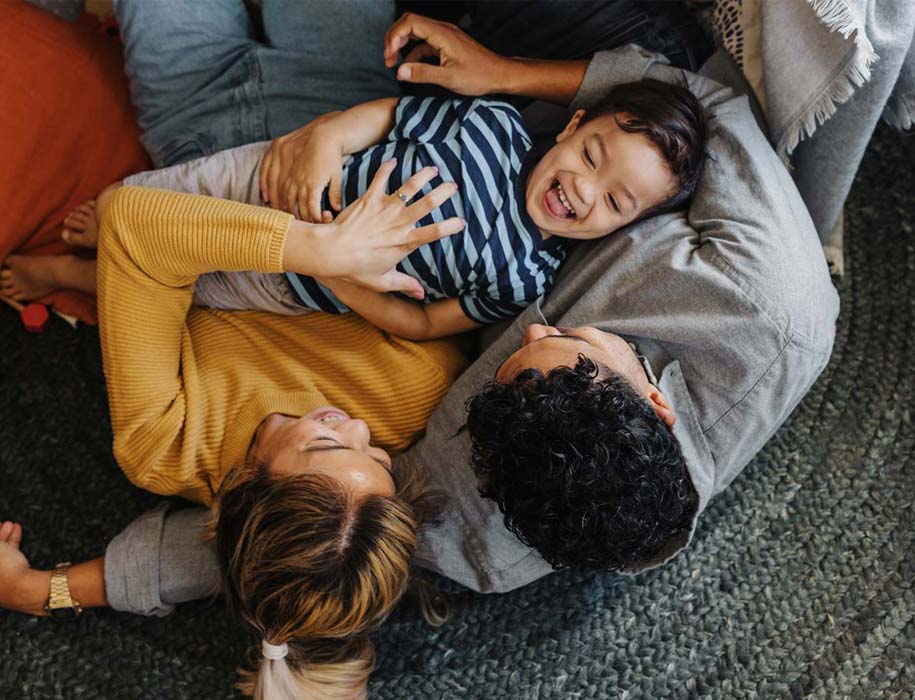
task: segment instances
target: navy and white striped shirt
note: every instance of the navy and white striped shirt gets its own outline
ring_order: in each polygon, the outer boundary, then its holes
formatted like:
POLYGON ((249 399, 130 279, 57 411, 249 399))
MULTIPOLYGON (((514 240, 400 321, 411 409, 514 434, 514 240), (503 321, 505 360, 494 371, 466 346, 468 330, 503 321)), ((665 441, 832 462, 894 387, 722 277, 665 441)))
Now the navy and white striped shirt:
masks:
MULTIPOLYGON (((464 230, 447 238, 419 247, 396 267, 419 280, 425 290, 428 302, 457 297, 468 318, 484 324, 515 316, 552 286, 556 270, 566 254, 562 239, 554 236, 544 240, 525 208, 525 189, 532 144, 517 110, 507 103, 486 100, 404 97, 396 107, 395 124, 386 141, 353 155, 344 166, 342 194, 344 207, 364 193, 381 163, 395 156, 399 162, 388 184, 393 192, 422 167, 436 165, 440 173, 421 190, 424 194, 445 181, 456 182, 459 192, 417 224, 422 226, 458 215, 467 222, 464 230)), ((298 302, 312 309, 333 313, 349 311, 328 289, 308 276, 285 273, 298 302)))

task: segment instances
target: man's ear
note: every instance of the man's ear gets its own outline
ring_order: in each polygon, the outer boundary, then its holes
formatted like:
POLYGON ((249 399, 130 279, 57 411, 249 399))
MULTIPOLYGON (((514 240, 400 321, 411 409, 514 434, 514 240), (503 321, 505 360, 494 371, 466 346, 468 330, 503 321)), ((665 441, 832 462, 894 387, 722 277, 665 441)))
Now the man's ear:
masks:
POLYGON ((585 110, 579 108, 573 115, 563 130, 556 137, 556 142, 558 143, 575 133, 579 125, 580 121, 585 114, 585 110))
POLYGON ((647 397, 652 406, 656 414, 668 427, 672 429, 676 422, 676 417, 672 408, 663 393, 656 387, 653 386, 647 397))

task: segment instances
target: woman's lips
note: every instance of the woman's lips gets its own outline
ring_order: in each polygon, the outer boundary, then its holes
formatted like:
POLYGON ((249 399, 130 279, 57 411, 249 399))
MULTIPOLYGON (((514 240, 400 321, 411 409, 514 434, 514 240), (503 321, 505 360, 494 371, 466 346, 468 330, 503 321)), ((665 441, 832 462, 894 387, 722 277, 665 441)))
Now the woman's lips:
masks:
POLYGON ((351 419, 349 415, 340 409, 333 407, 324 407, 313 411, 309 414, 309 418, 319 421, 330 416, 337 416, 344 420, 349 420, 351 419))

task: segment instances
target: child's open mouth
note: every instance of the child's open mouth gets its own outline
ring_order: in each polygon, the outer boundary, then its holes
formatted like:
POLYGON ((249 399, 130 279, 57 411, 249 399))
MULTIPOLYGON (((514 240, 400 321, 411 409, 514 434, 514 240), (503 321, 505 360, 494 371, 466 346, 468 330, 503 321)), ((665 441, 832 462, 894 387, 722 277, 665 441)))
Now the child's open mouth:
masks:
POLYGON ((558 180, 555 180, 549 189, 545 192, 543 197, 544 205, 548 212, 557 218, 566 219, 572 219, 576 218, 576 214, 558 180))

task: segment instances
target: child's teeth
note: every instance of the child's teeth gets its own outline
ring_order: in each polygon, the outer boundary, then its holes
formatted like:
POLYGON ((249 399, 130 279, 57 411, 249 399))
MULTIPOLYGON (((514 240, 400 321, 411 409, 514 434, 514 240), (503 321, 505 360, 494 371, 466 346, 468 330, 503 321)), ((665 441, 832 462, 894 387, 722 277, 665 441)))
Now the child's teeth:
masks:
POLYGON ((557 189, 559 196, 560 200, 569 212, 570 214, 575 215, 574 209, 573 209, 568 201, 562 188, 561 184, 557 183, 557 189))

